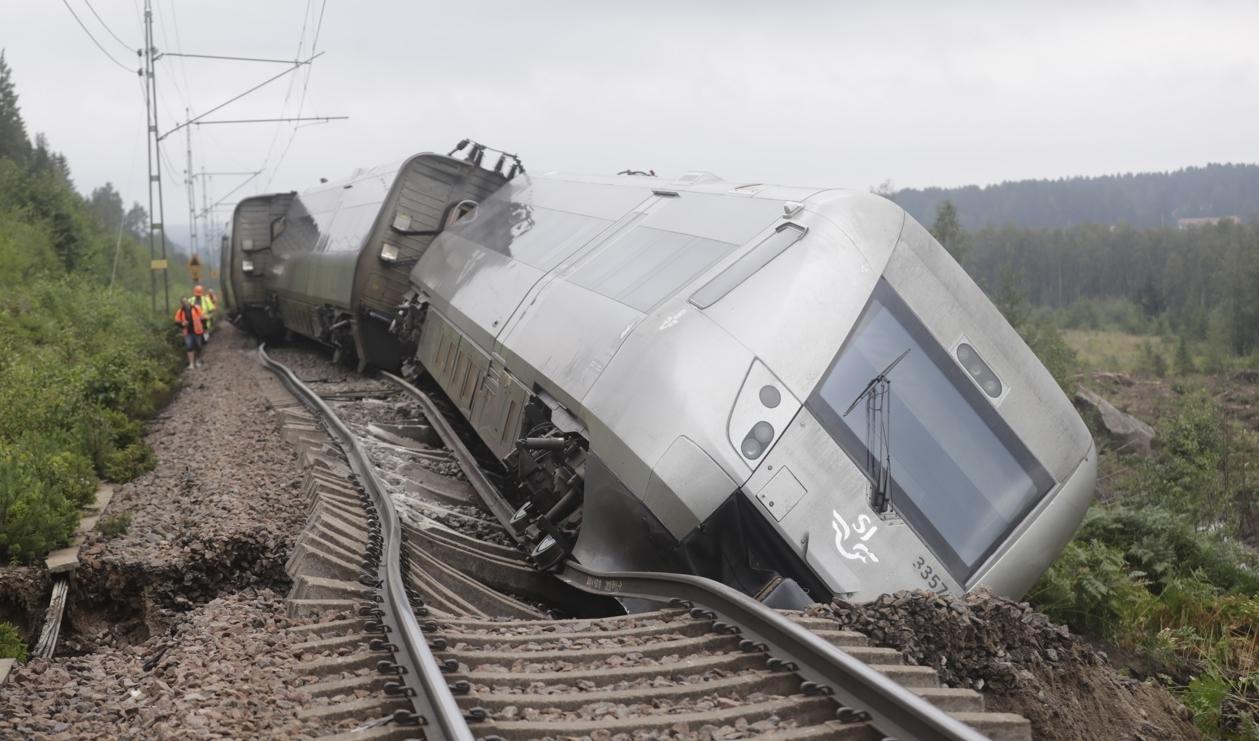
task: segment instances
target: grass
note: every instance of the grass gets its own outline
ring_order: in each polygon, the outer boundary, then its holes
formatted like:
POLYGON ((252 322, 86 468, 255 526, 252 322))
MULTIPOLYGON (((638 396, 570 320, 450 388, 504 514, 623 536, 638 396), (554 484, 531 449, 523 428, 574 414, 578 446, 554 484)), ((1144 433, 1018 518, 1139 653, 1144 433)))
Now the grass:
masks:
POLYGON ((1152 347, 1155 353, 1163 357, 1167 367, 1171 367, 1175 355, 1176 345, 1157 336, 1137 335, 1119 331, 1070 329, 1062 331, 1067 344, 1076 353, 1081 371, 1110 371, 1131 373, 1147 369, 1145 347, 1147 343, 1152 347))

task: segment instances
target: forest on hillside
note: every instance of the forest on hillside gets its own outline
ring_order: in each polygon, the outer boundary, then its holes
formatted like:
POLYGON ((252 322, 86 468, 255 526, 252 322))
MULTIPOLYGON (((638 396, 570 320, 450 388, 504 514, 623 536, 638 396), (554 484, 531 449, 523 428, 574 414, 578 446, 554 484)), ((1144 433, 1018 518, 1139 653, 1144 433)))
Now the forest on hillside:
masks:
POLYGON ((973 230, 988 226, 999 227, 1062 228, 1085 224, 1124 225, 1141 228, 1176 227, 1181 218, 1234 216, 1249 223, 1259 219, 1259 164, 1210 164, 1199 167, 1187 167, 1171 172, 1128 173, 1093 177, 1071 177, 1014 181, 985 186, 972 185, 952 188, 895 189, 887 183, 876 190, 892 198, 923 224, 931 223, 939 206, 947 200, 958 208, 962 228, 973 230))
POLYGON ((1194 343, 1209 343, 1224 356, 1247 357, 1259 351, 1259 224, 1222 224, 1185 230, 1118 228, 1089 225, 1060 229, 984 228, 967 234, 962 261, 974 278, 983 285, 996 287, 1013 280, 1032 305, 1059 310, 1065 326, 1098 329, 1105 325, 1131 333, 1172 333, 1194 343))

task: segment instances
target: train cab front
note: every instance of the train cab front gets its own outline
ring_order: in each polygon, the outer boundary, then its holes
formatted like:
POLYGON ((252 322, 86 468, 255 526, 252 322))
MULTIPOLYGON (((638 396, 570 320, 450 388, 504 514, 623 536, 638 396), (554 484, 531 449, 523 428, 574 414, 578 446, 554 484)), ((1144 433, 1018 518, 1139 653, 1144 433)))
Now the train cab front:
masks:
POLYGON ((741 487, 744 497, 799 560, 795 581, 821 583, 826 593, 863 601, 903 588, 960 594, 981 586, 1019 598, 1060 553, 1082 519, 1093 492, 1097 455, 1086 427, 1059 386, 989 300, 923 227, 883 200, 867 196, 823 196, 797 219, 806 235, 706 312, 757 354, 729 415, 728 442, 752 471, 741 487), (772 318, 769 331, 751 320, 758 314, 772 318))

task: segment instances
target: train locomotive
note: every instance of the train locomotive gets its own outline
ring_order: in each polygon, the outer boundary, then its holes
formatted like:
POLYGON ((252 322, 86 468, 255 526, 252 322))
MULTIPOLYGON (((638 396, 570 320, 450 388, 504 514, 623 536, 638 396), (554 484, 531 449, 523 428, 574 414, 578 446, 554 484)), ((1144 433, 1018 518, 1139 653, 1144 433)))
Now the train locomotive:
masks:
POLYGON ((778 607, 832 599, 866 600, 890 591, 919 588, 958 595, 980 587, 1018 598, 1038 578, 1071 538, 1092 496, 1098 457, 1088 430, 1052 377, 976 285, 926 230, 891 201, 867 192, 730 183, 700 172, 678 178, 528 175, 513 157, 511 171, 484 166, 484 149, 473 143, 467 156, 420 154, 424 172, 376 171, 292 197, 273 245, 266 303, 287 330, 321 339, 367 365, 430 377, 515 484, 504 496, 516 510, 511 524, 531 545, 533 560, 544 568, 568 557, 604 570, 661 570, 710 576, 778 607), (346 197, 374 177, 372 198, 346 197))

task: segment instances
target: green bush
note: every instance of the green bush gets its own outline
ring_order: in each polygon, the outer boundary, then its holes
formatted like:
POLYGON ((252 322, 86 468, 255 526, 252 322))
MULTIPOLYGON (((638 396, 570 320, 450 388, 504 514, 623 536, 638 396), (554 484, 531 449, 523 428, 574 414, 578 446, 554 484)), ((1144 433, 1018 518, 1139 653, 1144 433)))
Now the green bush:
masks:
POLYGON ((1218 404, 1204 390, 1187 391, 1176 400, 1172 411, 1157 421, 1159 448, 1155 456, 1144 461, 1135 475, 1119 483, 1120 490, 1132 498, 1183 515, 1194 525, 1235 533, 1238 525, 1237 497, 1245 494, 1237 477, 1226 477, 1226 462, 1239 451, 1230 426, 1218 404))
POLYGON ((1213 664, 1208 664, 1200 673, 1179 689, 1182 702, 1193 713, 1195 724, 1207 738, 1247 740, 1259 739, 1259 672, 1238 675, 1213 664))
POLYGON ((0 551, 9 560, 33 560, 66 543, 73 532, 78 519, 77 505, 67 498, 64 492, 49 488, 39 475, 37 464, 28 452, 0 445, 0 551))
POLYGON ((0 622, 0 658, 12 658, 23 662, 27 657, 27 649, 19 631, 12 624, 5 622, 0 622))
POLYGON ((122 482, 154 468, 153 452, 143 444, 138 419, 153 413, 170 397, 179 365, 179 354, 164 317, 153 317, 145 301, 135 295, 105 291, 81 279, 38 280, 0 290, 0 559, 31 560, 64 543, 72 532, 78 506, 90 500, 100 478, 122 482))
POLYGON ((1115 507, 1091 511, 1077 537, 1027 595, 1034 606, 1079 633, 1115 642, 1149 659, 1157 675, 1171 684, 1191 711, 1199 728, 1211 738, 1253 739, 1259 724, 1259 601, 1254 590, 1256 556, 1230 541, 1198 533, 1177 514, 1115 507))
POLYGON ((1129 636, 1142 615, 1151 609, 1151 596, 1140 573, 1130 571, 1120 550, 1095 541, 1077 541, 1069 544, 1062 555, 1041 578, 1028 594, 1028 600, 1048 616, 1067 625, 1076 632, 1111 639, 1129 636))
POLYGON ((1070 377, 1076 372, 1078 365, 1077 354, 1068 344, 1062 334, 1049 318, 1041 317, 1028 322, 1021 327, 1017 328, 1030 348, 1062 388, 1070 395, 1072 387, 1070 377))
POLYGON ((103 476, 107 480, 113 482, 126 482, 154 469, 156 465, 156 458, 151 448, 142 442, 133 442, 113 452, 106 460, 103 476))
POLYGON ((1226 592, 1259 593, 1259 557, 1241 544, 1218 535, 1201 532, 1182 517, 1157 507, 1116 505, 1091 508, 1075 538, 1080 542, 1098 542, 1121 553, 1132 569, 1141 572, 1151 583, 1152 588, 1157 594, 1173 579, 1199 573, 1211 584, 1226 592))

